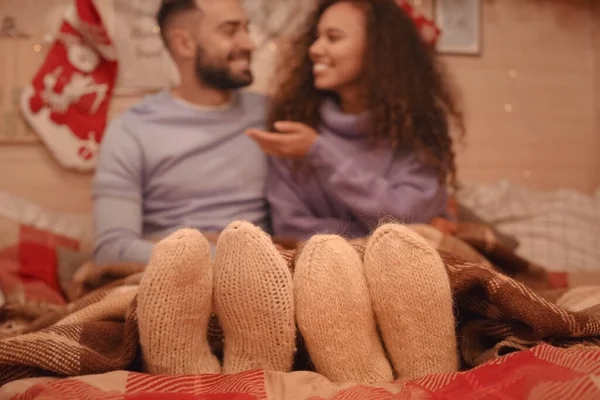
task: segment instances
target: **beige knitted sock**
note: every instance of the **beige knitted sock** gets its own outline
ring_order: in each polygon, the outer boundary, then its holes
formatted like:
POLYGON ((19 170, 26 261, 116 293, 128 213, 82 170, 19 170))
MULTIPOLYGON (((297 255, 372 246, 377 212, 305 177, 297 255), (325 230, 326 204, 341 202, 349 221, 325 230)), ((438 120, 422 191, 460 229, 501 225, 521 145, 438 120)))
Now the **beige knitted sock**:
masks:
POLYGON ((138 294, 138 317, 140 341, 144 362, 149 373, 156 374, 200 374, 221 372, 219 362, 210 351, 207 338, 208 324, 212 309, 213 272, 209 254, 209 244, 199 231, 188 229, 181 229, 154 245, 150 262, 140 283, 138 294))
POLYGON ((377 229, 367 243, 364 263, 365 273, 373 303, 375 313, 387 351, 397 374, 400 379, 411 379, 434 373, 456 372, 458 368, 458 358, 452 295, 448 276, 443 263, 437 251, 430 246, 425 239, 405 226, 397 224, 386 224, 377 229))
POLYGON ((218 241, 215 263, 215 279, 214 298, 215 310, 223 330, 225 340, 224 347, 223 373, 229 374, 254 369, 286 372, 291 369, 295 348, 295 330, 292 278, 287 264, 273 244, 269 236, 260 229, 246 222, 233 222, 222 232, 218 241))
POLYGON ((378 334, 370 296, 363 272, 362 260, 350 244, 339 236, 322 235, 313 237, 305 246, 297 261, 294 276, 294 291, 298 326, 305 340, 308 351, 318 372, 334 382, 348 382, 371 383, 392 381, 393 371, 387 359, 378 334))

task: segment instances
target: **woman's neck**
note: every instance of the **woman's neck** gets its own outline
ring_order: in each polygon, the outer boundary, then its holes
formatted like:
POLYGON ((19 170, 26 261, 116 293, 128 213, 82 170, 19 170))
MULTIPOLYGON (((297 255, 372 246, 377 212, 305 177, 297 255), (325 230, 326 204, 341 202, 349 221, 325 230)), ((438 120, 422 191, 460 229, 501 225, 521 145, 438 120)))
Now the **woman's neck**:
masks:
POLYGON ((348 114, 359 114, 366 110, 366 104, 365 97, 362 90, 360 90, 356 87, 350 87, 338 91, 337 94, 339 102, 340 107, 343 113, 348 114))

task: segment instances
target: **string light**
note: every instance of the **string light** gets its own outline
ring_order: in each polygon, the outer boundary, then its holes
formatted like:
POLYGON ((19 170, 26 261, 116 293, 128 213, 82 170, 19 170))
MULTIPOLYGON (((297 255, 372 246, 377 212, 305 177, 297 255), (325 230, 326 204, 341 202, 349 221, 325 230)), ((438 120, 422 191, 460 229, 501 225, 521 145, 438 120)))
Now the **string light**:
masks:
MULTIPOLYGON (((514 69, 510 69, 508 72, 508 74, 509 78, 514 79, 518 76, 517 71, 514 69)), ((508 113, 512 112, 513 111, 513 107, 512 104, 508 103, 504 105, 504 110, 508 113)))

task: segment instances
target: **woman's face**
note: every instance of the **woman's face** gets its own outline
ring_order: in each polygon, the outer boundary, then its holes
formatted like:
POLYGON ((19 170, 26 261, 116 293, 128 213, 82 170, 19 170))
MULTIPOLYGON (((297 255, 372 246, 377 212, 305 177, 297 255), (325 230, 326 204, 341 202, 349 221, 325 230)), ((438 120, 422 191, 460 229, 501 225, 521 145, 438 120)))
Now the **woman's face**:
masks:
POLYGON ((314 86, 318 89, 340 93, 346 88, 358 86, 360 82, 363 70, 363 56, 366 45, 366 23, 364 13, 361 9, 348 2, 339 2, 328 8, 322 15, 318 24, 318 38, 309 49, 310 57, 313 63, 314 86))

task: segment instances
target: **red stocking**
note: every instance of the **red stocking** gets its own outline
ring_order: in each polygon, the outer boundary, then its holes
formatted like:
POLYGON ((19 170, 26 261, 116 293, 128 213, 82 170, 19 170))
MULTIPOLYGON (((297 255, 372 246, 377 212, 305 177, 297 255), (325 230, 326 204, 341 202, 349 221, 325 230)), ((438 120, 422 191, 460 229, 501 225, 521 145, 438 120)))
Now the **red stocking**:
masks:
POLYGON ((64 167, 81 171, 90 171, 94 169, 99 145, 105 128, 108 108, 117 76, 116 50, 106 31, 92 0, 74 0, 74 4, 69 10, 56 39, 45 61, 29 86, 24 89, 21 99, 22 112, 58 162, 64 167))

